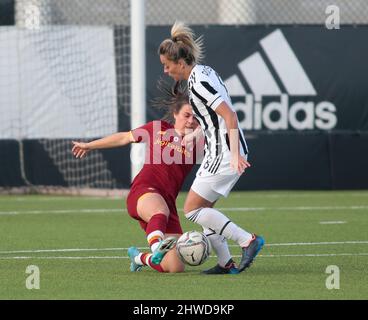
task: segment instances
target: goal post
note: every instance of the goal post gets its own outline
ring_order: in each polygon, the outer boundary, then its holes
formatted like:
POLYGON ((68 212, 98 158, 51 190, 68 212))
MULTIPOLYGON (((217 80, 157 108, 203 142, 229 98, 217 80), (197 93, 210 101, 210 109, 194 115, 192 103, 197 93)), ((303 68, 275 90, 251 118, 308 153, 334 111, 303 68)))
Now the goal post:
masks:
MULTIPOLYGON (((97 150, 90 153, 85 159, 77 160, 71 154, 72 140, 88 141, 142 124, 145 120, 144 0, 15 0, 15 25, 0 26, 0 135, 0 141, 18 141, 19 151, 17 155, 12 155, 14 166, 18 166, 19 178, 15 183, 11 178, 0 184, 0 188, 21 187, 37 189, 42 193, 42 188, 51 190, 62 189, 95 189, 108 190, 128 188, 132 174, 122 160, 121 166, 125 168, 126 182, 118 181, 103 151, 97 150), (48 160, 44 173, 46 177, 35 176, 30 159, 41 155, 48 160), (47 171, 47 167, 53 167, 58 176, 55 180, 47 171), (43 150, 38 154, 34 154, 35 150, 43 150), (132 25, 132 14, 136 23, 132 25)), ((129 154, 130 150, 128 146, 123 153, 129 154)), ((132 158, 127 154, 126 160, 132 158)))
MULTIPOLYGON (((131 2, 131 128, 136 128, 142 125, 146 122, 146 85, 145 50, 145 0, 135 0, 131 2)), ((140 144, 135 144, 131 146, 131 175, 132 179, 136 176, 142 167, 142 159, 144 159, 144 145, 140 144)))

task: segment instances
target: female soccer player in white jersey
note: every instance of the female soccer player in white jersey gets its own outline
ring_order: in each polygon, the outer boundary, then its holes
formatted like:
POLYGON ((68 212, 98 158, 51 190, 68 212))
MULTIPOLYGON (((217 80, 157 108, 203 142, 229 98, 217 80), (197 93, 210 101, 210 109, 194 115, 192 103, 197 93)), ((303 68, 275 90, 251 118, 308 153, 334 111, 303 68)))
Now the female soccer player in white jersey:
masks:
POLYGON ((163 40, 158 49, 160 60, 164 67, 164 73, 168 75, 178 83, 183 80, 187 80, 191 105, 205 135, 206 143, 206 154, 186 199, 184 206, 185 215, 188 219, 201 225, 208 236, 218 256, 218 265, 204 272, 208 274, 223 274, 240 272, 249 267, 264 244, 264 238, 245 231, 227 218, 224 214, 213 208, 220 196, 227 196, 241 175, 251 165, 247 160, 248 149, 242 132, 239 128, 239 124, 226 88, 219 75, 211 67, 199 64, 203 56, 203 43, 201 37, 195 40, 194 32, 183 23, 176 22, 171 29, 171 38, 163 40), (230 239, 238 243, 242 250, 242 256, 237 269, 229 251, 226 239, 230 239))

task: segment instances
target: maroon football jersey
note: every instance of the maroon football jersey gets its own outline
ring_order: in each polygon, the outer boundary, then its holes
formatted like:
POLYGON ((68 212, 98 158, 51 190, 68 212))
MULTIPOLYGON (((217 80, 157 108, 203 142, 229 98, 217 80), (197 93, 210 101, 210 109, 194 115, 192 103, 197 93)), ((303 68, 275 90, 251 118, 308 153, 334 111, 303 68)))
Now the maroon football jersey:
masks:
POLYGON ((195 147, 190 151, 181 145, 182 137, 179 133, 177 133, 172 125, 165 121, 153 121, 131 131, 134 139, 137 143, 142 142, 146 143, 146 153, 144 166, 132 182, 131 187, 143 186, 152 188, 153 191, 155 189, 175 200, 179 192, 186 177, 196 163, 196 154, 195 147))

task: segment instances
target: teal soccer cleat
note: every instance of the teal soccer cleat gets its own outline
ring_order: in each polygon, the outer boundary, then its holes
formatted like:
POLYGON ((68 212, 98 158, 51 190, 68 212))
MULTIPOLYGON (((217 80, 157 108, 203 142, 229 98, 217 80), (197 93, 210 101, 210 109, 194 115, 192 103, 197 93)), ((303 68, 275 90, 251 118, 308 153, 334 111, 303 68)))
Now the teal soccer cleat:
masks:
POLYGON ((163 258, 168 251, 175 247, 177 240, 175 237, 168 237, 160 241, 160 243, 158 247, 153 253, 152 257, 151 258, 151 262, 156 265, 160 264, 163 258))
POLYGON ((143 265, 140 265, 135 262, 135 257, 137 257, 140 253, 140 251, 135 247, 130 247, 128 250, 128 255, 130 259, 131 263, 130 264, 130 271, 133 272, 138 272, 142 270, 143 265))

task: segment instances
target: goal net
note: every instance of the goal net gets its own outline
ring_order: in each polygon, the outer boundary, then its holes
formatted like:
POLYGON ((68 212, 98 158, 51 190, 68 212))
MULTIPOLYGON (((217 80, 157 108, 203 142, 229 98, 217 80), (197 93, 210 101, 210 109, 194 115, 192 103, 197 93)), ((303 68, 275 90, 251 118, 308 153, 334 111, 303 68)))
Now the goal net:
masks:
MULTIPOLYGON (((37 179, 32 179, 32 170, 26 170, 29 153, 25 157, 24 146, 25 142, 33 141, 41 146, 53 165, 61 175, 64 187, 113 189, 118 187, 106 161, 100 151, 91 152, 85 159, 76 161, 71 154, 72 140, 87 141, 111 134, 122 128, 120 119, 129 117, 130 93, 130 7, 130 0, 17 0, 15 6, 15 26, 0 26, 0 140, 18 140, 19 154, 19 169, 24 185, 29 186, 37 184, 37 179)), ((53 184, 50 178, 49 186, 53 184)))

